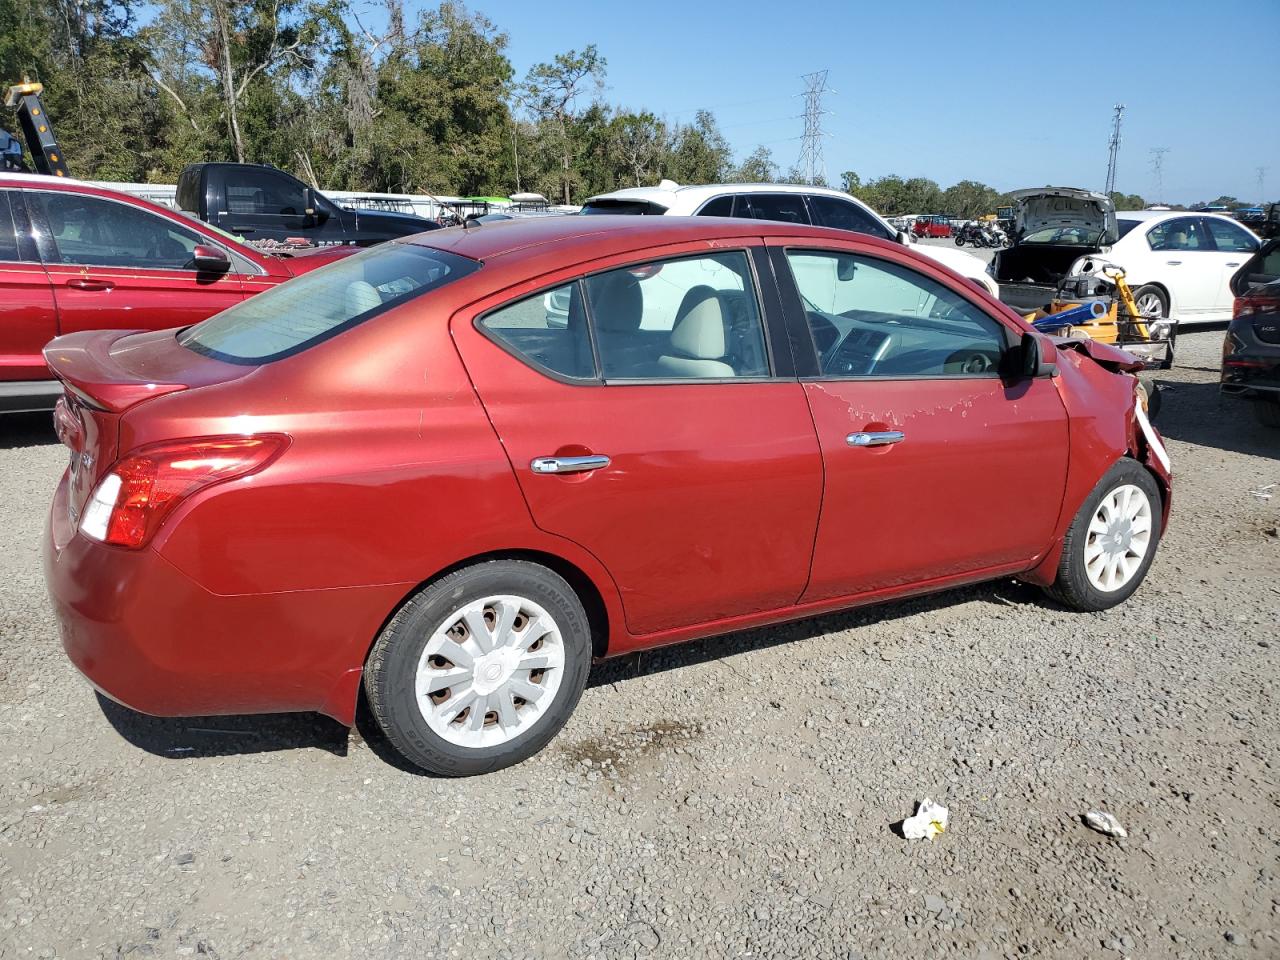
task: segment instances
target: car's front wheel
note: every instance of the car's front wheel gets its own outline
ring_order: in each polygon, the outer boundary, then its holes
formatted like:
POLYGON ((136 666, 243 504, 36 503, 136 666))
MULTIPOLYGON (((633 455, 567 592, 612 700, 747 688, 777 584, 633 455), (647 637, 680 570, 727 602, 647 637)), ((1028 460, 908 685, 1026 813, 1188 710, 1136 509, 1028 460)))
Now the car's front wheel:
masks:
POLYGON ((1133 459, 1125 458, 1112 467, 1099 482, 1080 508, 1065 537, 1056 580, 1048 590, 1049 594, 1067 606, 1084 611, 1097 611, 1115 606, 1129 597, 1143 580, 1154 558, 1161 532, 1162 513, 1160 492, 1151 474, 1133 459))
POLYGON ((592 657, 590 625, 582 604, 566 580, 547 568, 525 561, 497 560, 461 569, 429 584, 403 606, 376 640, 365 671, 364 683, 372 714, 394 748, 410 763, 436 775, 463 776, 492 771, 524 760, 540 751, 569 719, 585 685, 592 657))

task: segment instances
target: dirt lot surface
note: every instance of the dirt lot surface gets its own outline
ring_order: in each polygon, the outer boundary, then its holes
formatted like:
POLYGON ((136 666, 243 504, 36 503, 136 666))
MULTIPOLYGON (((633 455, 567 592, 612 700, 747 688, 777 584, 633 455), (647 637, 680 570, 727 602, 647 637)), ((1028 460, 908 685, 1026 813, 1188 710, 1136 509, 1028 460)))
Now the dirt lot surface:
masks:
MULTIPOLYGON (((1257 426, 1244 404, 1220 400, 1216 385, 1220 332, 1185 336, 1159 421, 1169 440, 1177 481, 1173 523, 1145 586, 1123 607, 1101 615, 1070 614, 1011 581, 709 641, 599 666, 573 720, 546 752, 520 767, 472 781, 435 781, 398 767, 368 726, 352 732, 316 715, 154 721, 99 700, 63 656, 44 596, 37 558, 43 514, 65 458, 39 417, 0 422, 0 957, 426 958, 871 957, 1280 957, 1280 721, 1276 712, 1280 609, 1280 485, 1280 433, 1257 426), (927 795, 951 808, 951 829, 935 841, 907 842, 891 829, 927 795), (1112 812, 1130 832, 1122 842, 1089 830, 1079 818, 1092 808, 1112 812)), ((1017 494, 993 481, 993 504, 1015 519, 1017 494)))

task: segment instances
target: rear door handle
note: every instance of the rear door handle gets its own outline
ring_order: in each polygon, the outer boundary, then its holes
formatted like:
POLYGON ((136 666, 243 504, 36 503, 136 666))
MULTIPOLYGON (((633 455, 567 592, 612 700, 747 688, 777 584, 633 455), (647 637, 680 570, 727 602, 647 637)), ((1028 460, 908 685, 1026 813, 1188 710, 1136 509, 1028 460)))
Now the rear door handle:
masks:
POLYGON ((566 474, 590 471, 607 467, 611 464, 609 456, 597 455, 586 456, 550 457, 537 458, 531 461, 530 468, 535 474, 566 474))
POLYGON ((81 278, 74 278, 66 281, 66 286, 76 289, 86 291, 111 291, 114 287, 114 283, 108 280, 81 278))
POLYGON ((895 444, 905 439, 905 433, 900 431, 883 431, 881 432, 859 432, 848 435, 846 439, 847 444, 854 447, 869 447, 895 444))
POLYGON ((1165 262, 1169 265, 1181 265, 1182 261, 1178 260, 1170 260, 1165 262))

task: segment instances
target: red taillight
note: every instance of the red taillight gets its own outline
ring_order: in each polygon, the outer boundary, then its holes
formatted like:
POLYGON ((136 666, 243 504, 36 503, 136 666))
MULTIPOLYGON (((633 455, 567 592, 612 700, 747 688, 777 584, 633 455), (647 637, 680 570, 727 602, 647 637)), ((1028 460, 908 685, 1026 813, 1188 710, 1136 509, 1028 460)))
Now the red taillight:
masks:
POLYGON ((150 539, 168 514, 181 500, 209 485, 243 477, 262 469, 285 449, 289 441, 284 435, 257 435, 242 437, 214 437, 161 443, 139 449, 116 463, 98 485, 84 511, 80 525, 81 532, 95 540, 133 548, 141 547, 150 539))

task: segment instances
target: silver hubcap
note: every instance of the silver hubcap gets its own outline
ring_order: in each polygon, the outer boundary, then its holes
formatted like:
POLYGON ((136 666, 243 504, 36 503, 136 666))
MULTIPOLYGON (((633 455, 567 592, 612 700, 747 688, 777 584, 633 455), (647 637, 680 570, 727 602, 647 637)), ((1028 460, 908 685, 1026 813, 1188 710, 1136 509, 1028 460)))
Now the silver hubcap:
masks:
POLYGON ((538 723, 554 699, 564 672, 564 647, 560 629, 547 611, 529 599, 499 594, 468 603, 445 618, 430 637, 419 660, 415 683, 418 707, 431 730, 450 743, 469 748, 482 748, 506 743, 526 733, 538 723))
POLYGON ((1137 572, 1149 549, 1152 529, 1152 508, 1147 494, 1138 486, 1127 484, 1113 489, 1103 499, 1090 523, 1084 552, 1086 574, 1092 586, 1103 592, 1114 592, 1129 583, 1137 572))
POLYGON ((1138 299, 1136 305, 1141 315, 1146 318, 1159 318, 1163 316, 1163 306, 1158 296, 1153 293, 1147 293, 1138 299))

